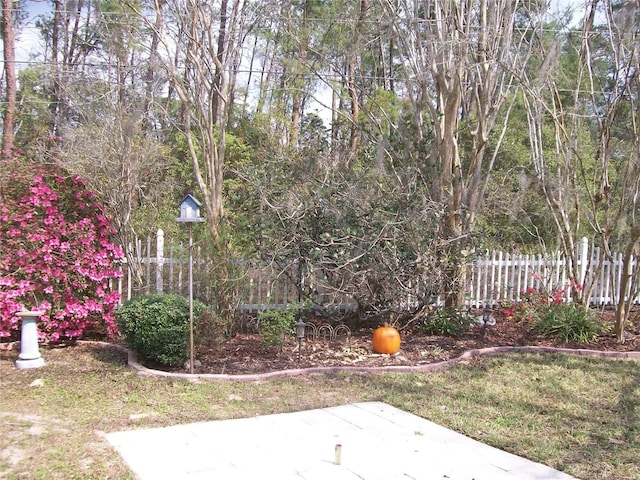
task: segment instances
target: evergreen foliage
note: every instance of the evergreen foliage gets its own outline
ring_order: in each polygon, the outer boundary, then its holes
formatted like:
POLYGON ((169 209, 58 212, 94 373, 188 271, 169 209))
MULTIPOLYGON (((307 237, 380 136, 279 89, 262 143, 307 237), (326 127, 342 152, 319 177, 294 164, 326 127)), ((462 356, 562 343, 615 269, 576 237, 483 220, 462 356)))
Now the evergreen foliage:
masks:
MULTIPOLYGON (((148 294, 133 298, 120 307, 117 312, 118 323, 126 341, 127 346, 146 359, 170 367, 177 366, 189 358, 189 299, 181 296, 166 294, 148 294)), ((204 304, 194 299, 193 306, 194 325, 210 313, 204 304)))
POLYGON ((467 331, 474 322, 474 318, 469 312, 453 309, 440 308, 429 312, 418 322, 417 327, 420 332, 427 335, 457 336, 467 331))

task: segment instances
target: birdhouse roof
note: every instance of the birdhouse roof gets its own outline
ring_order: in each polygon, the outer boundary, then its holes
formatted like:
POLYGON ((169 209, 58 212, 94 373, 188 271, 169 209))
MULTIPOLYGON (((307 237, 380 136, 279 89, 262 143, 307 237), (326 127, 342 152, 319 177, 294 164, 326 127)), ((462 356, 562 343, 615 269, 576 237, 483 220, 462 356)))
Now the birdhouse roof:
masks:
POLYGON ((190 203, 195 205, 198 207, 202 206, 201 205, 201 202, 196 199, 193 195, 189 194, 187 194, 184 198, 181 203, 181 205, 185 203, 190 203))

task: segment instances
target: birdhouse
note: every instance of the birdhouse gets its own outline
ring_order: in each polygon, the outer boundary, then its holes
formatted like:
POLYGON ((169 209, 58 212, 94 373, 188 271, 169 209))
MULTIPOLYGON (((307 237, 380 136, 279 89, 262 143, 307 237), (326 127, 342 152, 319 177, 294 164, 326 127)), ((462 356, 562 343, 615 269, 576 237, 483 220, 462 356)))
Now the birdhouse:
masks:
POLYGON ((201 203, 194 197, 190 194, 187 194, 180 204, 180 217, 175 220, 178 222, 183 222, 187 223, 198 222, 203 222, 206 220, 200 216, 200 209, 201 203))

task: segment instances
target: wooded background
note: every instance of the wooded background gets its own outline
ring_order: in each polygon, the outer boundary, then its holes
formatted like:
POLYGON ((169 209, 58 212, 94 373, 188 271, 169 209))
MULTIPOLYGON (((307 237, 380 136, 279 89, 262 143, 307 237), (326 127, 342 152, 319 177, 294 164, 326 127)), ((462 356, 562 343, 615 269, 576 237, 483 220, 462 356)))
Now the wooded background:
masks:
MULTIPOLYGON (((371 313, 397 308, 407 289, 421 282, 427 292, 444 292, 446 306, 461 305, 468 274, 467 265, 478 253, 494 247, 531 252, 560 251, 566 260, 572 300, 585 303, 593 286, 581 283, 575 255, 580 237, 592 237, 609 260, 614 250, 623 252, 622 292, 637 289, 638 210, 640 171, 638 122, 639 8, 637 1, 588 0, 553 9, 543 1, 495 0, 301 0, 297 1, 247 0, 62 1, 18 2, 3 0, 4 89, 3 96, 3 148, 20 148, 43 163, 54 163, 84 177, 106 206, 124 246, 160 227, 176 235, 184 234, 175 222, 179 200, 189 191, 202 200, 207 222, 195 230, 198 242, 217 258, 216 289, 224 297, 223 283, 232 273, 225 259, 244 257, 314 265, 341 291, 359 292, 358 303, 371 313), (40 41, 29 44, 28 60, 15 61, 20 38, 36 31, 40 41)), ((622 328, 629 306, 618 302, 618 329, 622 328)))

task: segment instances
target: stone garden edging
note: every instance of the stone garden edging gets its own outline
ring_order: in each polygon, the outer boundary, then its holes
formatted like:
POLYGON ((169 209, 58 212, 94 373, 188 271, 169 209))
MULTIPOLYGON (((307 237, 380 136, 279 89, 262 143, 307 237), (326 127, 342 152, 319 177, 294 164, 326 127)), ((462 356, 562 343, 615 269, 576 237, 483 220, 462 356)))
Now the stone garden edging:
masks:
MULTIPOLYGON (((146 367, 138 362, 136 353, 121 345, 107 342, 80 340, 79 344, 97 345, 102 348, 111 348, 127 355, 127 363, 141 375, 191 380, 205 379, 215 381, 240 382, 265 381, 277 378, 284 378, 312 374, 350 373, 375 373, 386 372, 409 373, 437 371, 452 367, 459 363, 481 356, 495 355, 514 351, 529 352, 557 353, 598 357, 640 359, 640 351, 630 351, 626 352, 583 349, 577 349, 542 346, 500 346, 469 350, 455 358, 440 362, 417 365, 387 366, 373 367, 343 366, 313 367, 281 370, 263 373, 249 374, 196 374, 161 371, 146 367)), ((0 345, 0 349, 10 350, 16 348, 19 342, 12 342, 0 345)))
POLYGON ((85 343, 97 345, 106 348, 113 348, 127 355, 127 363, 142 375, 192 380, 203 379, 217 381, 240 382, 265 381, 277 378, 285 378, 311 374, 352 373, 373 373, 388 372, 409 373, 439 371, 480 356, 501 354, 514 351, 529 352, 558 353, 598 357, 640 359, 640 351, 623 352, 565 348, 541 346, 502 346, 468 350, 458 357, 441 362, 418 365, 370 367, 346 366, 314 367, 280 370, 271 372, 252 374, 196 374, 172 372, 151 369, 140 364, 135 353, 124 346, 105 342, 81 341, 78 343, 85 343))

